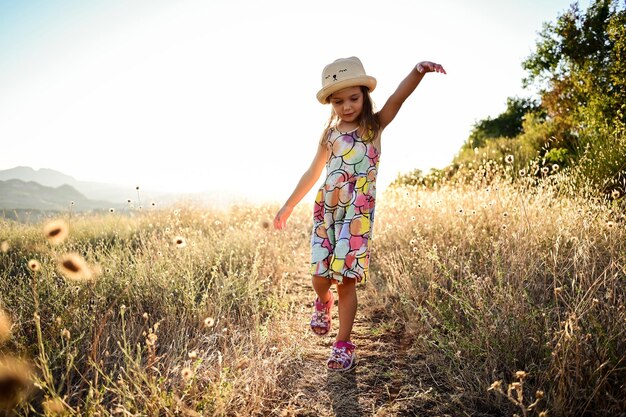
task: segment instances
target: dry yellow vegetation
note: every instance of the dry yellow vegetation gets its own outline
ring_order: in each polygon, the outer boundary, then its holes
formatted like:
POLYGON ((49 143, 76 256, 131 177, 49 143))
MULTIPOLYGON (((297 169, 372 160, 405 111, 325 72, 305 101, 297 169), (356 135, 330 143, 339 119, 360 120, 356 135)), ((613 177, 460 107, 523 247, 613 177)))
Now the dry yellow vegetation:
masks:
POLYGON ((306 275, 311 207, 302 203, 281 233, 270 227, 277 206, 239 206, 219 211, 182 204, 172 209, 148 209, 58 218, 64 222, 51 243, 44 224, 26 225, 5 221, 1 224, 0 283, 2 351, 0 383, 10 387, 0 404, 20 415, 238 415, 463 415, 617 415, 626 411, 626 263, 624 215, 620 197, 610 201, 566 197, 550 186, 527 186, 498 179, 484 185, 469 184, 439 185, 433 189, 411 186, 390 188, 379 197, 374 230, 371 281, 359 289, 361 304, 354 331, 361 354, 356 371, 350 376, 327 375, 323 364, 326 341, 312 342, 306 331, 312 293, 306 275), (17 362, 32 369, 26 379, 13 377, 17 362), (342 394, 351 401, 339 405, 342 394))

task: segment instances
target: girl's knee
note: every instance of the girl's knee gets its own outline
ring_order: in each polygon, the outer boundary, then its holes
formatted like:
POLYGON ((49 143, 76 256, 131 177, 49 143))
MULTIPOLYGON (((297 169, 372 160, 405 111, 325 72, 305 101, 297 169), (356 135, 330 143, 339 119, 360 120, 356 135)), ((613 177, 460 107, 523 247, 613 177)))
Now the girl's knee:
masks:
POLYGON ((348 278, 344 278, 342 283, 337 285, 336 287, 339 294, 344 293, 348 293, 355 292, 356 290, 356 280, 354 279, 348 278))

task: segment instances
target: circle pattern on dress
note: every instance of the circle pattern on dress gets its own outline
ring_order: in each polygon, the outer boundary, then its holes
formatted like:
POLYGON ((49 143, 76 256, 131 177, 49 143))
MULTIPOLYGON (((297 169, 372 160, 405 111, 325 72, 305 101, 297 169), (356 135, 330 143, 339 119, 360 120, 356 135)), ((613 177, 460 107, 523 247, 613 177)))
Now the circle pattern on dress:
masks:
POLYGON ((374 218, 376 175, 380 154, 371 141, 364 141, 356 131, 345 133, 333 129, 328 140, 329 159, 326 164, 327 175, 324 183, 319 189, 315 199, 311 245, 312 249, 311 274, 330 278, 342 284, 344 278, 350 278, 362 282, 367 280, 369 268, 369 244, 371 237, 374 218))

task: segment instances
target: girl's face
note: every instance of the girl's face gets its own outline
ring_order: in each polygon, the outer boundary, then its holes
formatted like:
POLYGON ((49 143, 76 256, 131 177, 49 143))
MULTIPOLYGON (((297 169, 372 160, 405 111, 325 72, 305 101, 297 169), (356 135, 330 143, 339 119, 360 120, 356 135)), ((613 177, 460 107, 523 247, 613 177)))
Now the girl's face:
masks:
POLYGON ((330 101, 336 114, 343 122, 350 123, 358 121, 358 119, 362 111, 364 98, 360 87, 356 86, 346 88, 334 93, 330 96, 330 101))

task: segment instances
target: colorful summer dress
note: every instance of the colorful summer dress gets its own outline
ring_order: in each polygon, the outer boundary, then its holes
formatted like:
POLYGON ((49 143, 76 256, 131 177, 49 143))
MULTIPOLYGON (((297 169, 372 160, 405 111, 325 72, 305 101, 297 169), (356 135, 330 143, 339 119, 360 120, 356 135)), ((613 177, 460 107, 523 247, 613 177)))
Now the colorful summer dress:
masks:
POLYGON ((369 246, 374 218, 376 180, 379 157, 379 152, 371 141, 365 141, 358 136, 358 129, 348 132, 340 132, 336 127, 331 130, 327 144, 330 156, 326 164, 327 175, 324 183, 320 188, 315 199, 313 228, 311 242, 311 274, 335 280, 341 284, 344 277, 353 278, 360 282, 367 280, 369 268, 369 246))

